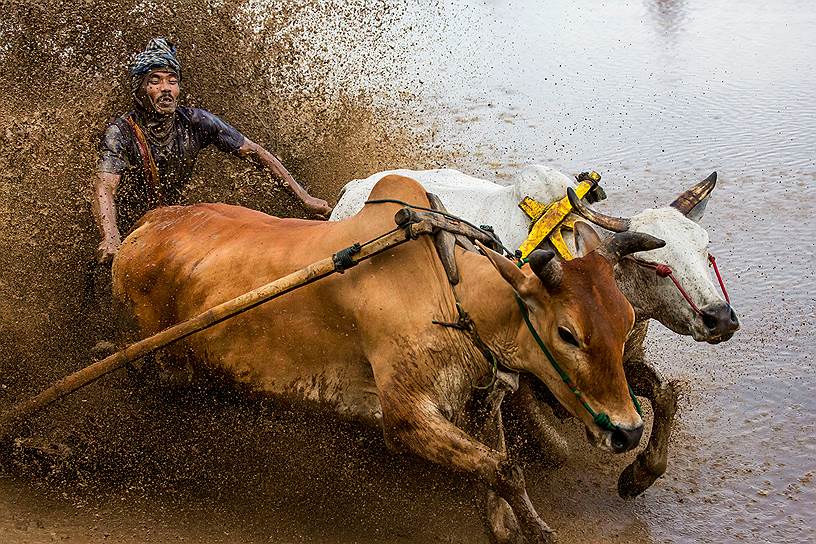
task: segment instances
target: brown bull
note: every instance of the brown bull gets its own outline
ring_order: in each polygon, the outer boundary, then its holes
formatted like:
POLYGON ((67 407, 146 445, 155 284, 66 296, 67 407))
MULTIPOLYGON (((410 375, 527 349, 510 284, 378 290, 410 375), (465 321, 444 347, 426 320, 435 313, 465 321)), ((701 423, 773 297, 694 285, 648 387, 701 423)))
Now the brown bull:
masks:
MULTIPOLYGON (((195 362, 258 392, 293 401, 328 405, 343 415, 380 424, 389 447, 405 450, 444 466, 479 476, 515 513, 525 537, 532 542, 548 542, 550 530, 536 513, 526 493, 520 470, 508 460, 502 438, 486 445, 458 426, 478 385, 491 376, 490 365, 468 335, 458 329, 433 323, 457 321, 456 300, 469 313, 482 340, 510 369, 531 374, 546 383, 562 404, 585 422, 593 443, 619 453, 637 445, 643 423, 630 398, 621 361, 624 342, 633 324, 634 311, 615 284, 611 262, 626 253, 657 247, 661 242, 646 235, 623 233, 603 247, 592 229, 579 227, 577 238, 585 256, 562 264, 546 251, 536 252, 522 269, 496 253, 459 252, 456 256, 461 278, 455 289, 450 286, 431 239, 425 237, 385 252, 345 272, 300 289, 193 336, 177 348, 194 355, 195 362), (593 409, 608 415, 614 430, 599 427, 532 338, 515 298, 517 292, 529 309, 532 324, 593 409)), ((367 240, 393 228, 396 204, 369 204, 355 217, 336 223, 274 218, 253 210, 218 204, 160 208, 148 213, 123 245, 113 265, 114 291, 132 310, 143 335, 149 335, 357 242, 367 240)), ((378 182, 370 198, 393 198, 428 207, 425 189, 409 178, 390 176, 378 182)))

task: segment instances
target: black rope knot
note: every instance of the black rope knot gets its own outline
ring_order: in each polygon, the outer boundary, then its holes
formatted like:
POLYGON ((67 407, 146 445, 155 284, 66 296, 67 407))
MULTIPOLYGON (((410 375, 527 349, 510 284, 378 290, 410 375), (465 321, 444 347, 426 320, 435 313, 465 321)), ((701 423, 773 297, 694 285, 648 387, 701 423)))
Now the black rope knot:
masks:
POLYGON ((474 383, 471 387, 481 390, 491 389, 496 383, 500 365, 505 373, 517 374, 517 371, 505 365, 493 352, 485 343, 478 334, 475 324, 469 315, 464 309, 461 304, 457 301, 456 306, 458 317, 456 322, 445 322, 437 320, 432 320, 432 323, 440 326, 457 329, 467 333, 476 347, 482 354, 489 364, 489 374, 487 383, 483 384, 474 383))
POLYGON ((352 256, 360 252, 362 248, 361 243, 356 243, 351 246, 336 252, 332 257, 335 271, 341 273, 357 264, 353 259, 352 256))

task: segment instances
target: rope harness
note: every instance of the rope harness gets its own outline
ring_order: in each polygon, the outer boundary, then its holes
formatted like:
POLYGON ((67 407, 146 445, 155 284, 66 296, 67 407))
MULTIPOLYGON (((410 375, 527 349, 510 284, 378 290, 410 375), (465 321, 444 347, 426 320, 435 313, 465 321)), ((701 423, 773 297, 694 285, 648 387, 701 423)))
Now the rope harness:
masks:
POLYGON ((480 337, 477 330, 474 322, 463 308, 454 289, 453 291, 456 302, 456 306, 458 317, 457 322, 445 322, 436 320, 432 320, 433 324, 460 330, 467 333, 476 347, 483 355, 490 365, 490 377, 488 382, 484 384, 473 383, 472 387, 476 389, 483 390, 489 389, 495 385, 498 373, 498 367, 501 366, 505 372, 519 373, 502 362, 480 337))
MULTIPOLYGON (((703 313, 694 302, 675 276, 671 267, 665 264, 652 262, 634 257, 630 257, 635 263, 642 267, 654 270, 656 275, 662 278, 668 277, 670 279, 693 310, 698 316, 703 317, 703 313)), ((715 257, 710 253, 708 256, 709 265, 713 267, 717 279, 726 301, 730 304, 730 299, 725 286, 724 281, 717 266, 715 257)))
MULTIPOLYGON (((452 284, 451 286, 458 316, 456 322, 446 322, 432 319, 433 324, 455 329, 467 333, 474 345, 482 354, 489 364, 490 372, 489 380, 485 384, 473 383, 471 387, 481 390, 491 389, 496 383, 500 365, 504 371, 518 374, 516 370, 503 363, 481 338, 472 319, 462 306, 457 293, 452 284)), ((434 213, 442 216, 468 225, 489 235, 494 241, 497 246, 509 256, 514 254, 503 245, 491 226, 487 225, 477 226, 461 218, 446 211, 412 204, 396 199, 372 199, 366 201, 365 204, 394 203, 414 209, 434 213)))

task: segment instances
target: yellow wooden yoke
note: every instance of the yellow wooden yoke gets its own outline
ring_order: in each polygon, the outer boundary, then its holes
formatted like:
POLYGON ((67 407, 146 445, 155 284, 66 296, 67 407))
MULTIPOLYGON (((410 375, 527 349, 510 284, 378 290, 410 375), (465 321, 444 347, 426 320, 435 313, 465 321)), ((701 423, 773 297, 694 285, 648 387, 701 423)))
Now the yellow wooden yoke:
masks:
MULTIPOLYGON (((570 261, 573 257, 563 238, 562 230, 573 230, 575 219, 565 219, 572 211, 572 207, 566 195, 561 199, 547 205, 527 196, 518 204, 520 208, 532 221, 528 237, 519 248, 522 258, 526 257, 543 243, 548 238, 553 246, 562 258, 570 261)), ((582 198, 597 185, 601 177, 597 172, 591 171, 588 176, 584 175, 585 179, 579 183, 575 190, 578 197, 582 198)))

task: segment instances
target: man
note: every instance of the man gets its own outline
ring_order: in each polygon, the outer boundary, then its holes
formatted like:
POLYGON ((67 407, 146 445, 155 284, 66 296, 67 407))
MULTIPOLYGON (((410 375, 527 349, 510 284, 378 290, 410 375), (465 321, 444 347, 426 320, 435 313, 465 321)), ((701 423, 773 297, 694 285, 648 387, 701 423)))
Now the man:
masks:
POLYGON ((134 110, 118 118, 108 126, 100 144, 100 159, 96 178, 93 185, 92 205, 95 219, 102 238, 97 250, 97 260, 101 263, 110 262, 121 244, 122 237, 145 212, 157 206, 179 204, 184 188, 191 178, 195 160, 200 150, 213 143, 220 150, 263 165, 274 176, 281 179, 301 202, 306 211, 326 216, 332 211, 326 201, 311 196, 298 184, 275 156, 214 115, 202 109, 179 107, 177 103, 180 92, 181 67, 176 57, 176 49, 163 38, 154 38, 144 51, 137 55, 129 69, 135 106, 134 110))

